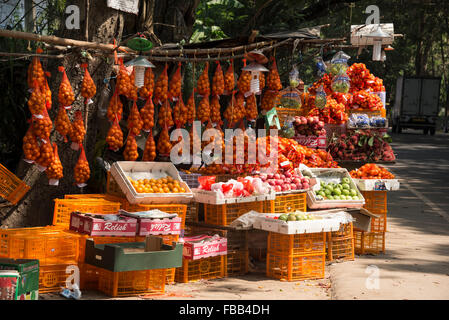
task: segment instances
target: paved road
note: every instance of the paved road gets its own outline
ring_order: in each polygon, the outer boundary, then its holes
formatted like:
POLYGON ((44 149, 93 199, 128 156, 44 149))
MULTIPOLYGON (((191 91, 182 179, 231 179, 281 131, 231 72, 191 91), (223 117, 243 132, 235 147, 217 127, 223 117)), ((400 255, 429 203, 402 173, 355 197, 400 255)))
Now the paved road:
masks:
MULTIPOLYGON (((170 285, 166 287, 167 295, 155 299, 281 299, 285 300, 298 299, 302 300, 349 299, 449 299, 449 221, 447 217, 449 210, 449 135, 439 134, 433 137, 407 131, 400 135, 393 135, 393 148, 397 154, 397 163, 389 168, 401 179, 401 190, 388 193, 388 222, 386 240, 386 254, 374 256, 356 256, 355 261, 332 264, 326 268, 326 278, 321 280, 294 283, 282 282, 265 278, 262 274, 251 274, 244 277, 230 278, 187 284, 170 285), (369 282, 372 286, 367 286, 367 277, 376 276, 376 271, 380 282, 369 282)), ((101 294, 85 292, 83 299, 107 299, 101 294)), ((53 295, 40 295, 44 299, 58 299, 53 295)))

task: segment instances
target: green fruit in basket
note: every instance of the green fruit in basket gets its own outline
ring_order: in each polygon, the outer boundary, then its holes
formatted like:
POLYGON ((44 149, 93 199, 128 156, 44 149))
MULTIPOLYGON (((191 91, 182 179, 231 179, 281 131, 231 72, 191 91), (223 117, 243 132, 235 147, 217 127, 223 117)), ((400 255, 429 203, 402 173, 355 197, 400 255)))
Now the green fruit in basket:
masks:
POLYGON ((354 196, 352 197, 357 196, 358 196, 358 194, 356 190, 355 189, 351 189, 350 192, 351 196, 354 196))
POLYGON ((285 214, 281 214, 279 217, 279 220, 287 221, 288 217, 289 216, 285 214))
POLYGON ((332 194, 332 190, 331 190, 328 188, 326 188, 324 192, 325 192, 326 196, 328 196, 332 194))
POLYGON ((287 221, 296 221, 297 219, 296 220, 296 215, 294 214, 289 214, 288 217, 287 221))
POLYGON ((339 188, 335 188, 333 192, 333 196, 334 195, 340 196, 342 193, 342 192, 339 188))
POLYGON ((343 189, 349 189, 347 190, 351 189, 349 184, 345 183, 343 183, 342 186, 343 189))
POLYGON ((342 179, 342 182, 345 183, 350 184, 350 179, 346 177, 342 179))
POLYGON ((297 221, 304 220, 304 215, 302 214, 296 214, 295 217, 296 215, 296 219, 297 221))
POLYGON ((343 195, 348 196, 350 195, 350 191, 347 189, 343 189, 342 192, 343 195))
POLYGON ((324 198, 326 196, 324 191, 320 191, 318 194, 324 198))
POLYGON ((352 200, 360 200, 358 196, 354 196, 353 195, 352 200))
POLYGON ((334 198, 334 200, 341 200, 341 196, 337 195, 335 195, 334 198))
POLYGON ((335 200, 335 197, 331 195, 329 195, 328 198, 328 200, 335 200))

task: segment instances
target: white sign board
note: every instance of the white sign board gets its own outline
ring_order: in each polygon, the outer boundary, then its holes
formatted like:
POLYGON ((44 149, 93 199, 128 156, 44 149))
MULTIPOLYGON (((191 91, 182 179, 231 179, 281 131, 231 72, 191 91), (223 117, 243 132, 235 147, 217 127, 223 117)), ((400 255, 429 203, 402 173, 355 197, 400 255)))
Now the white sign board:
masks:
POLYGON ((111 8, 129 13, 132 13, 137 15, 138 13, 139 0, 107 0, 107 6, 111 8))

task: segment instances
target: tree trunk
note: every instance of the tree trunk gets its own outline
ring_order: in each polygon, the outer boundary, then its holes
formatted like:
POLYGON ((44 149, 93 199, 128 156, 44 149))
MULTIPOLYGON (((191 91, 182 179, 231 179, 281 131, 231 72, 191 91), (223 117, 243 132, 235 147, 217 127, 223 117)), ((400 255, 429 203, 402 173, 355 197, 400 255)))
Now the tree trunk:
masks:
MULTIPOLYGON (((112 66, 114 62, 102 57, 96 57, 89 61, 89 71, 97 87, 97 93, 93 99, 94 103, 85 108, 83 98, 79 95, 83 74, 80 66, 82 62, 80 51, 75 48, 67 57, 60 61, 49 59, 47 68, 52 74, 49 84, 52 91, 53 106, 49 113, 52 120, 56 118, 58 107, 58 91, 62 76, 57 70, 58 66, 63 65, 74 91, 76 100, 68 114, 72 121, 76 111, 81 110, 86 119, 87 131, 84 142, 84 146, 91 170, 91 180, 86 190, 81 190, 73 183, 73 169, 81 152, 72 150, 69 143, 64 143, 59 134, 53 131, 50 140, 57 143, 59 155, 64 169, 64 178, 59 181, 59 187, 49 186, 45 172, 39 172, 35 165, 30 165, 23 161, 20 162, 16 174, 32 188, 16 206, 0 209, 0 225, 11 227, 38 226, 51 224, 53 215, 55 198, 63 198, 65 194, 100 192, 98 188, 92 182, 93 178, 100 169, 95 163, 95 155, 96 143, 100 140, 104 140, 110 124, 99 111, 105 110, 113 92, 108 87, 109 85, 104 83, 104 79, 110 78, 113 70, 112 66)), ((122 39, 122 35, 128 35, 138 32, 155 33, 155 37, 149 40, 160 39, 164 42, 177 42, 183 39, 189 39, 192 33, 194 21, 194 14, 200 0, 177 1, 171 0, 148 0, 141 1, 140 16, 117 11, 106 6, 106 1, 90 1, 88 30, 89 40, 104 43, 112 43, 115 38, 118 44, 122 39), (176 28, 169 28, 162 25, 154 26, 154 22, 165 24, 174 24, 176 28)), ((80 30, 67 30, 63 21, 63 30, 57 36, 81 40, 85 40, 85 32, 84 28, 85 18, 85 0, 77 0, 70 3, 79 6, 81 15, 80 30)))

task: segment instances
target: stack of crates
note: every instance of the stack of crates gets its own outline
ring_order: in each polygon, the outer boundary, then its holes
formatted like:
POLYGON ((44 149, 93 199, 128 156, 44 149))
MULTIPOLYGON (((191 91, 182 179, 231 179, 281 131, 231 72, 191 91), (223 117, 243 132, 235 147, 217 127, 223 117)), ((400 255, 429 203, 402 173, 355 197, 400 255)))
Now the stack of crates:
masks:
POLYGON ((218 256, 204 258, 196 260, 189 260, 183 258, 183 263, 182 267, 176 268, 175 281, 181 283, 188 283, 198 281, 204 279, 213 279, 225 277, 226 273, 226 255, 220 255, 218 256))
POLYGON ((269 232, 268 236, 266 276, 270 278, 278 279, 284 281, 296 281, 316 279, 320 279, 324 278, 325 272, 325 243, 326 241, 324 232, 317 233, 295 234, 284 234, 269 232))
POLYGON ((377 254, 385 252, 385 234, 387 230, 387 191, 361 191, 365 200, 365 204, 364 208, 375 214, 381 216, 378 218, 371 218, 371 230, 368 232, 354 228, 354 238, 355 254, 377 254))
POLYGON ((261 212, 268 213, 288 214, 297 211, 307 212, 306 193, 304 192, 302 193, 297 193, 285 195, 277 195, 274 200, 265 201, 261 212))
POLYGON ((228 226, 235 220, 241 216, 253 210, 259 212, 263 212, 265 201, 256 201, 252 202, 234 203, 217 205, 213 204, 204 204, 204 222, 207 224, 221 226, 228 226))
POLYGON ((340 230, 332 232, 327 232, 327 241, 326 245, 327 247, 327 260, 331 262, 336 260, 345 261, 354 261, 354 245, 353 226, 352 221, 351 223, 343 224, 341 225, 340 230))

